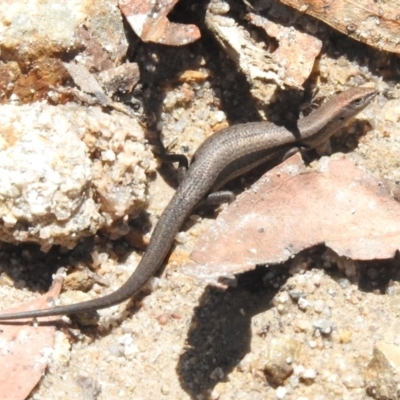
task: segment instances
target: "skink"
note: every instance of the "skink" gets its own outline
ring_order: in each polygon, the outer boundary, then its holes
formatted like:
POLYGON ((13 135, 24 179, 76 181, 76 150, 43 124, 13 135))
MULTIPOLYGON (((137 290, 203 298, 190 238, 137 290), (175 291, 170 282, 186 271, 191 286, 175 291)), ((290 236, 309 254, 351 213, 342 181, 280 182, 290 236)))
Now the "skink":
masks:
POLYGON ((84 302, 45 309, 0 315, 0 320, 40 317, 80 313, 109 307, 131 298, 159 269, 171 247, 177 233, 196 205, 210 193, 219 189, 223 184, 261 164, 271 160, 281 158, 294 147, 302 147, 315 148, 330 138, 334 133, 371 102, 376 93, 374 88, 359 87, 349 89, 333 97, 310 115, 299 120, 296 134, 268 122, 257 122, 235 125, 216 133, 207 139, 196 151, 186 175, 156 224, 148 247, 140 263, 130 277, 119 289, 108 295, 84 302))

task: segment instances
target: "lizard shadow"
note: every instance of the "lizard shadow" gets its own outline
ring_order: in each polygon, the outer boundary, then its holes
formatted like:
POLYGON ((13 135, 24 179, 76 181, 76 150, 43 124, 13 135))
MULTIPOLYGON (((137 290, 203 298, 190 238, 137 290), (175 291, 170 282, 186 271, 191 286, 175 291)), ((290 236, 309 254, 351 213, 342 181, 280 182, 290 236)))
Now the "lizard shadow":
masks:
POLYGON ((252 329, 261 330, 269 328, 252 326, 252 317, 267 310, 272 307, 271 301, 287 278, 287 268, 283 265, 269 267, 268 270, 277 268, 280 281, 278 285, 267 287, 262 280, 267 271, 266 267, 260 267, 255 270, 239 275, 236 287, 231 287, 224 291, 211 286, 207 287, 199 301, 199 305, 194 312, 187 338, 187 349, 180 357, 176 368, 182 388, 194 399, 198 399, 199 394, 208 399, 216 383, 226 380, 228 376, 250 350, 252 329))
MULTIPOLYGON (((240 368, 240 362, 251 350, 251 334, 268 335, 269 326, 257 326, 251 319, 258 314, 273 308, 272 299, 286 282, 289 274, 289 261, 284 264, 273 266, 268 268, 260 267, 253 271, 238 275, 238 285, 223 291, 213 287, 207 287, 199 301, 199 306, 195 309, 187 336, 187 348, 180 356, 176 369, 182 388, 195 400, 199 398, 210 399, 214 388, 219 382, 228 382, 230 375, 236 368, 240 368), (264 277, 267 272, 275 276, 269 287, 265 286, 264 277)), ((351 282, 357 286, 361 292, 371 292, 377 294, 399 293, 398 285, 390 284, 400 280, 400 272, 399 268, 400 254, 398 251, 393 259, 385 260, 357 261, 357 274, 351 278, 347 277, 337 266, 323 271, 344 288, 351 282)), ((319 259, 326 248, 319 246, 313 250, 313 254, 319 259)), ((314 267, 320 269, 321 265, 317 262, 314 267)), ((309 254, 309 250, 305 250, 305 254, 309 254)))

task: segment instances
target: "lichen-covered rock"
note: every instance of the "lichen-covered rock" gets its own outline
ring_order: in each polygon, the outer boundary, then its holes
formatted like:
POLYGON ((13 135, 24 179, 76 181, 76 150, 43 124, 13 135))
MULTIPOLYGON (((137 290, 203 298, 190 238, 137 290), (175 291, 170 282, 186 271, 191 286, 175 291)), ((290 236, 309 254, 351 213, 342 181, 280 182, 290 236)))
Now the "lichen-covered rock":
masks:
POLYGON ((154 170, 155 163, 144 139, 144 132, 136 121, 124 115, 103 113, 100 108, 85 108, 72 104, 54 107, 41 102, 23 106, 5 105, 0 108, 0 240, 15 243, 29 241, 39 243, 44 251, 56 243, 71 248, 83 237, 94 234, 98 229, 111 226, 116 220, 137 213, 146 202, 146 172, 154 170))
POLYGON ((61 61, 78 56, 80 63, 93 73, 112 69, 119 66, 125 58, 128 44, 122 19, 117 0, 43 0, 39 1, 21 0, 6 1, 4 8, 0 7, 0 52, 1 56, 0 71, 0 103, 8 103, 10 99, 28 103, 49 98, 54 102, 60 101, 58 94, 49 93, 52 87, 63 87, 70 76, 61 61))
POLYGON ((27 0, 16 0, 12 2, 7 2, 7 6, 0 9, 0 34, 2 39, 0 43, 0 50, 6 54, 8 60, 13 59, 23 63, 41 58, 45 58, 66 52, 73 52, 83 47, 79 37, 80 28, 85 24, 85 28, 97 43, 106 48, 111 60, 119 59, 126 52, 127 46, 121 15, 116 0, 71 0, 67 2, 60 0, 31 1, 27 0))

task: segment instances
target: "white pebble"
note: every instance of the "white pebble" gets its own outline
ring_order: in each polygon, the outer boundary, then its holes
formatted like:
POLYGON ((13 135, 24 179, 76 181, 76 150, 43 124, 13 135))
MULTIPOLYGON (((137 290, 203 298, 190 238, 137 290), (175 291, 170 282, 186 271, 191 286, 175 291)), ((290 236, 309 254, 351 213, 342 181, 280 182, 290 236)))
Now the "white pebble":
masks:
POLYGON ((177 242, 182 244, 186 242, 188 238, 188 234, 185 232, 180 232, 176 235, 175 239, 177 242))
POLYGON ((325 304, 324 303, 322 300, 316 300, 314 304, 314 308, 315 312, 320 313, 321 313, 323 309, 325 304))
POLYGON ((365 386, 364 381, 360 376, 353 374, 343 375, 342 380, 343 384, 349 389, 361 388, 365 386))
POLYGON ((313 369, 306 369, 302 374, 302 378, 308 380, 314 380, 316 377, 316 371, 313 369))
POLYGON ((287 391, 288 390, 284 387, 281 386, 277 388, 275 394, 276 394, 276 398, 279 399, 283 399, 286 395, 287 391))
POLYGON ((298 302, 298 305, 301 310, 306 310, 309 304, 307 300, 305 298, 301 297, 298 302))

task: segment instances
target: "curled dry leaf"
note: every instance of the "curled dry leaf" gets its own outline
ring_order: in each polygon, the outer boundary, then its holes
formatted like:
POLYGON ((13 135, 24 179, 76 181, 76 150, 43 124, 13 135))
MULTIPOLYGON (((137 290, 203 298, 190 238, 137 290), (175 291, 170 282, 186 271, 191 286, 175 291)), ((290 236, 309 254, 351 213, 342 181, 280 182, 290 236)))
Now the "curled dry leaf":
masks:
POLYGON ((400 53, 400 49, 398 37, 400 26, 400 0, 383 1, 367 0, 354 1, 350 0, 338 0, 334 1, 318 0, 280 0, 285 4, 323 21, 332 27, 349 36, 356 40, 360 41, 380 50, 384 50, 396 53, 400 53))
POLYGON ((268 45, 255 39, 252 34, 228 15, 216 15, 209 8, 206 13, 205 23, 215 38, 240 71, 245 75, 247 80, 250 84, 252 96, 264 104, 266 100, 274 96, 276 85, 283 87, 288 86, 303 90, 302 86, 311 73, 315 60, 319 53, 322 45, 321 41, 310 35, 298 31, 292 27, 288 28, 270 21, 260 16, 251 13, 246 16, 253 25, 263 28, 274 44, 278 42, 278 48, 272 52, 268 45))
POLYGON ((193 262, 185 267, 185 273, 216 283, 218 278, 254 269, 256 264, 268 264, 284 262, 303 249, 323 243, 340 255, 359 260, 386 259, 393 257, 400 244, 400 204, 391 197, 377 180, 355 166, 343 155, 331 159, 326 157, 321 160, 317 170, 308 171, 298 154, 267 173, 223 212, 219 216, 210 229, 203 234, 191 255, 193 262))
MULTIPOLYGON (((3 400, 22 400, 28 397, 41 378, 51 357, 54 340, 55 326, 46 324, 46 322, 55 321, 61 317, 48 317, 41 319, 41 325, 35 326, 32 325, 32 319, 24 319, 8 322, 2 321, 0 325, 0 363, 1 367, 0 380, 0 398, 3 400)), ((4 311, 7 312, 16 312, 37 309, 47 308, 52 301, 59 296, 61 290, 64 274, 59 270, 55 276, 53 283, 48 293, 38 299, 20 306, 4 311)))
POLYGON ((167 0, 162 2, 150 0, 119 0, 119 7, 134 31, 144 42, 153 42, 167 45, 180 46, 193 42, 200 38, 200 30, 194 25, 187 25, 175 23, 171 23, 167 18, 168 14, 179 0, 167 0))
POLYGON ((322 46, 322 42, 314 37, 305 33, 298 31, 292 27, 284 27, 256 14, 250 13, 248 15, 250 22, 259 27, 264 29, 268 36, 275 38, 280 45, 272 55, 284 73, 282 75, 285 84, 290 87, 301 88, 305 81, 311 74, 315 61, 321 50, 322 46))
POLYGON ((205 21, 207 26, 215 38, 220 44, 223 49, 252 84, 252 95, 261 100, 269 97, 265 90, 266 82, 270 81, 282 87, 284 83, 282 78, 283 72, 279 67, 279 65, 273 57, 273 53, 263 50, 251 39, 251 35, 246 31, 230 17, 223 15, 216 15, 207 10, 205 21))

